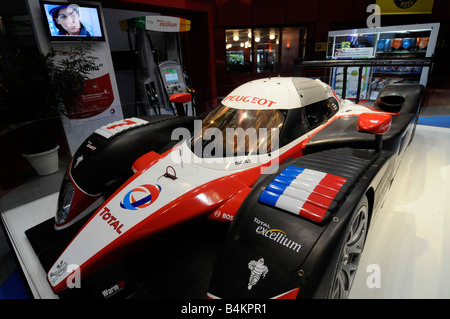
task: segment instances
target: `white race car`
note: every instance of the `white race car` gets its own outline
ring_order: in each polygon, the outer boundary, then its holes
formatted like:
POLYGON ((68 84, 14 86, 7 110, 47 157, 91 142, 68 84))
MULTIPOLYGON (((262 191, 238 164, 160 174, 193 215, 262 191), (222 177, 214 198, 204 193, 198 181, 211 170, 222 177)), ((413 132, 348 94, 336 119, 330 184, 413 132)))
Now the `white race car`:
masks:
MULTIPOLYGON (((216 263, 208 294, 212 298, 270 298, 278 296, 303 297, 345 297, 350 288, 354 273, 348 266, 357 266, 370 219, 379 207, 393 177, 404 150, 412 138, 419 111, 423 88, 419 85, 395 85, 386 87, 373 107, 339 99, 330 86, 317 79, 273 77, 249 82, 235 89, 203 121, 192 117, 133 118, 115 122, 98 129, 80 147, 74 156, 61 188, 58 211, 55 220, 56 229, 78 228, 67 247, 55 253, 57 257, 48 269, 48 282, 55 293, 62 293, 67 287, 73 272, 61 272, 59 264, 76 265, 82 278, 94 274, 115 260, 119 260, 157 234, 201 217, 227 222, 234 221, 225 241, 224 249, 216 263), (359 232, 350 240, 347 234, 354 226, 359 232), (352 250, 348 248, 357 243, 359 248, 352 250)), ((186 94, 175 98, 186 100, 186 94)))

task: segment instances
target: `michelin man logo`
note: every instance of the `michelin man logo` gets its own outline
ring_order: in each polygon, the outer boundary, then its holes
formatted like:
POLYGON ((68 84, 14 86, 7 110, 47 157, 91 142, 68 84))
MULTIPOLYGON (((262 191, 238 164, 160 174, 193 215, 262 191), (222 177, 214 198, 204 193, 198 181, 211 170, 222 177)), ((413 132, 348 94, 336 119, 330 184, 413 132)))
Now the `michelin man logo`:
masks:
POLYGON ((252 287, 257 284, 261 277, 264 279, 269 270, 268 271, 268 267, 264 265, 264 260, 265 259, 261 258, 257 261, 253 260, 249 262, 248 267, 249 268, 251 272, 250 274, 248 286, 248 290, 251 290, 252 287))

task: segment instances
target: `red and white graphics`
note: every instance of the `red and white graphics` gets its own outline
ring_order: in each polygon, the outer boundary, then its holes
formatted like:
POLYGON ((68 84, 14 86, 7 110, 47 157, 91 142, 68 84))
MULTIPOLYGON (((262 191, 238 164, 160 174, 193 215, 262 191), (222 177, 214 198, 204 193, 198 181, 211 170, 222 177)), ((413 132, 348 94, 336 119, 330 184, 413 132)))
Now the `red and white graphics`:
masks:
MULTIPOLYGON (((244 169, 222 170, 210 168, 189 162, 180 161, 179 149, 175 148, 159 161, 139 171, 102 205, 83 227, 48 272, 48 280, 55 293, 59 293, 67 287, 67 280, 72 274, 60 271, 59 264, 78 265, 82 276, 86 276, 104 266, 117 251, 121 251, 160 231, 174 226, 201 215, 206 216, 217 210, 239 192, 247 190, 258 178, 260 169, 256 163, 252 169, 244 169), (169 166, 176 172, 176 178, 167 177, 166 173, 169 166)), ((185 154, 190 151, 189 146, 185 142, 180 146, 185 154)))
POLYGON ((95 130, 95 133, 100 135, 108 139, 126 130, 128 130, 135 127, 144 125, 148 123, 147 121, 139 118, 130 118, 128 119, 120 120, 101 127, 99 129, 95 130))
POLYGON ((314 80, 303 78, 288 78, 276 77, 251 81, 240 86, 233 91, 220 102, 227 107, 239 109, 257 110, 278 109, 294 109, 327 99, 329 97, 334 97, 339 100, 332 88, 319 80, 314 80))
POLYGON ((222 100, 222 104, 229 107, 240 109, 263 109, 273 109, 271 108, 282 109, 295 108, 300 107, 300 99, 293 84, 291 79, 283 78, 275 78, 271 79, 267 79, 252 81, 238 87, 222 100))
POLYGON ((259 198, 260 202, 276 207, 291 213, 299 215, 317 222, 321 222, 334 198, 344 184, 346 179, 338 176, 314 170, 299 167, 289 166, 278 175, 267 187, 262 193, 259 198))

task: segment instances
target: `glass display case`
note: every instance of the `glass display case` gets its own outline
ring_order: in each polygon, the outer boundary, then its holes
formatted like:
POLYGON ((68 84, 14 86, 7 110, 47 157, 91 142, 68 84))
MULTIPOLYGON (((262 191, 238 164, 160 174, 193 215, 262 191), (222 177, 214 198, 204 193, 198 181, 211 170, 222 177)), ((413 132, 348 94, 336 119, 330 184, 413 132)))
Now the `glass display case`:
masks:
MULTIPOLYGON (((327 59, 403 59, 432 57, 435 47, 439 30, 439 23, 427 24, 405 25, 400 26, 332 31, 328 33, 327 59)), ((419 83, 426 86, 429 68, 412 66, 377 66, 361 68, 362 78, 359 100, 375 100, 379 92, 385 85, 393 83, 419 83)), ((347 68, 347 84, 343 86, 343 68, 336 67, 331 69, 330 84, 335 90, 337 94, 342 95, 342 88, 346 87, 346 97, 351 98, 356 98, 359 70, 358 68, 347 68)))

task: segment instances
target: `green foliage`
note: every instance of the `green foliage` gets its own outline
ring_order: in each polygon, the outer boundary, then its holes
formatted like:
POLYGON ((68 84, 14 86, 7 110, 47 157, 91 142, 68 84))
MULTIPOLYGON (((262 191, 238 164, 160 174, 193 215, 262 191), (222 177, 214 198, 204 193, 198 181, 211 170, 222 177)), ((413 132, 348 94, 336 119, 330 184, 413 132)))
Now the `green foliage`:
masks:
POLYGON ((18 122, 43 118, 61 114, 74 113, 82 107, 80 95, 83 91, 90 72, 98 67, 96 63, 97 57, 91 55, 92 48, 89 42, 84 42, 68 51, 56 50, 52 47, 47 55, 43 55, 36 52, 17 52, 0 58, 0 116, 2 122, 18 122))
POLYGON ((51 98, 55 99, 49 104, 63 114, 76 112, 77 108, 81 108, 80 95, 84 90, 86 81, 89 81, 88 73, 97 67, 96 62, 97 58, 89 54, 91 50, 89 45, 81 45, 73 48, 71 51, 57 51, 52 48, 46 57, 49 68, 50 85, 54 94, 51 98))

